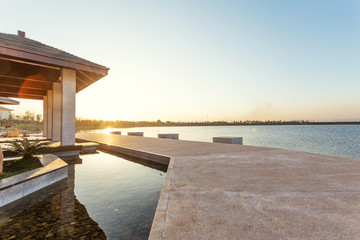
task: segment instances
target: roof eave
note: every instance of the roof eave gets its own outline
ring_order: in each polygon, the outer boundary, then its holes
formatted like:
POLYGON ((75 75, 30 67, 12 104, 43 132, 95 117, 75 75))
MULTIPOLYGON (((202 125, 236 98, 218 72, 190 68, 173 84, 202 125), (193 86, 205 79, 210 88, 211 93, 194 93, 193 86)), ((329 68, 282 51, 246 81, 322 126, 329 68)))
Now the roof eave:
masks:
POLYGON ((29 52, 11 48, 0 46, 0 54, 6 55, 18 58, 25 59, 32 61, 44 63, 62 67, 81 70, 95 73, 100 74, 104 76, 106 76, 108 73, 109 68, 104 67, 102 68, 88 65, 75 62, 67 61, 57 58, 42 55, 29 52))
POLYGON ((8 105, 19 105, 19 102, 15 100, 5 97, 0 97, 0 104, 5 105, 5 104, 8 105))

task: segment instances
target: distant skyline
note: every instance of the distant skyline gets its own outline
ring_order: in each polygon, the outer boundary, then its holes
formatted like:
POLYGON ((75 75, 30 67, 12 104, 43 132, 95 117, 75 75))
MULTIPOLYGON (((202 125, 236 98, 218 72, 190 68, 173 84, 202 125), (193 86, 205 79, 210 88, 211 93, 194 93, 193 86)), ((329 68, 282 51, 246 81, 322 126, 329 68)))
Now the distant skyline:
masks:
MULTIPOLYGON (((0 0, 0 32, 17 34, 17 30, 25 31, 27 37, 41 42, 110 68, 109 75, 77 94, 76 116, 91 119, 122 120, 203 121, 274 120, 355 121, 360 119, 360 1, 285 1, 210 1, 61 1, 16 1, 0 0)), ((42 101, 20 99, 20 106, 9 106, 18 114, 24 114, 27 110, 42 114, 42 101)))

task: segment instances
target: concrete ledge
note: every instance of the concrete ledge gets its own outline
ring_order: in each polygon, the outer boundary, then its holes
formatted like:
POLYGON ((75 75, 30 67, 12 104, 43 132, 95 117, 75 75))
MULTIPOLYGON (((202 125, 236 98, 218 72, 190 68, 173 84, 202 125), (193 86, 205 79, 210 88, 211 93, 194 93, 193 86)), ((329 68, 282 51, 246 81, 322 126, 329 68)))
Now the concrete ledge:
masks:
POLYGON ((45 147, 45 149, 51 151, 55 152, 68 151, 81 150, 82 147, 78 145, 61 146, 61 143, 59 142, 53 142, 51 143, 45 147))
POLYGON ((111 131, 110 134, 114 134, 121 135, 121 131, 111 131))
POLYGON ((158 134, 158 138, 173 139, 174 139, 178 140, 179 138, 179 134, 158 134))
POLYGON ((169 198, 171 181, 173 173, 173 170, 174 158, 171 158, 169 162, 168 168, 165 179, 163 184, 155 214, 148 240, 156 240, 161 239, 164 237, 162 236, 165 226, 166 214, 169 198))
POLYGON ((100 148, 111 151, 116 152, 135 157, 142 159, 151 161, 163 164, 168 164, 170 160, 170 157, 153 153, 149 152, 140 151, 135 149, 126 148, 112 145, 99 143, 100 147, 98 148, 100 148))
POLYGON ((45 151, 52 153, 53 153, 60 158, 64 160, 78 159, 80 150, 82 150, 82 146, 81 145, 77 145, 61 146, 60 142, 53 142, 45 147, 44 150, 45 151))
POLYGON ((75 160, 79 158, 80 151, 78 150, 73 150, 75 151, 58 152, 55 153, 56 155, 57 156, 63 160, 75 160))
POLYGON ((213 137, 213 142, 216 143, 220 143, 233 144, 237 144, 242 145, 243 143, 243 138, 241 137, 213 137))
POLYGON ((101 145, 100 144, 92 142, 85 142, 83 143, 76 143, 76 145, 82 146, 81 151, 83 154, 91 153, 95 153, 97 151, 97 147, 101 145))
POLYGON ((143 137, 143 132, 128 132, 128 135, 131 136, 139 136, 143 137))
POLYGON ((68 165, 58 157, 52 154, 46 154, 44 155, 39 155, 40 160, 43 165, 43 167, 0 180, 0 207, 19 199, 65 178, 68 176, 68 165))

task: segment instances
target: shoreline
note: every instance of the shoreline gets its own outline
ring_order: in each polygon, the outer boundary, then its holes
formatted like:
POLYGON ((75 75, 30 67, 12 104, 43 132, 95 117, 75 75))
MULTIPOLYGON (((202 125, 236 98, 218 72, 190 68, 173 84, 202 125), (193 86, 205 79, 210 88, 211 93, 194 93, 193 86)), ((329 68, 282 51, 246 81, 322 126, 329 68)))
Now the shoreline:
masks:
POLYGON ((360 125, 360 122, 303 122, 305 123, 297 122, 284 122, 268 123, 264 122, 244 123, 226 123, 210 122, 208 123, 172 123, 174 124, 168 123, 170 124, 166 123, 160 125, 156 124, 142 125, 138 125, 134 124, 134 126, 114 126, 106 127, 102 126, 96 127, 80 127, 76 128, 76 131, 91 130, 96 130, 110 128, 126 128, 149 127, 196 127, 205 126, 203 127, 210 126, 289 126, 312 125, 360 125))

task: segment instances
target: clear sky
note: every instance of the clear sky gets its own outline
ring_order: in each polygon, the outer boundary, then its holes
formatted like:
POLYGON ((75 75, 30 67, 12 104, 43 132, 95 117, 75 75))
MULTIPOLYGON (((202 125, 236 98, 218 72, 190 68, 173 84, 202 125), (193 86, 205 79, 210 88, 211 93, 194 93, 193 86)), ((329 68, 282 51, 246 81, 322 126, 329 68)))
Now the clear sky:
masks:
MULTIPOLYGON (((17 30, 25 31, 27 37, 66 51, 110 68, 109 75, 77 94, 77 117, 96 119, 127 120, 200 121, 229 120, 356 120, 360 120, 360 1, 271 0, 225 1, 198 0, 160 1, 65 1, 33 1, 0 0, 0 32, 17 34, 17 30)), ((21 100, 20 106, 12 107, 18 114, 27 111, 42 112, 42 101, 21 100)))

